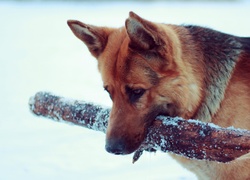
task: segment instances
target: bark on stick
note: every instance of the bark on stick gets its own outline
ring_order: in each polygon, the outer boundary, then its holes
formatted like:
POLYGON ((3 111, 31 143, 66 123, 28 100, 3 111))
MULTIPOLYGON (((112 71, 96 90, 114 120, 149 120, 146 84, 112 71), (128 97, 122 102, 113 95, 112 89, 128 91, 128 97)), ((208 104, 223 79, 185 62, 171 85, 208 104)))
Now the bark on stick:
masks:
MULTIPOLYGON (((144 150, 160 150, 164 152, 170 152, 190 158, 194 159, 216 161, 226 163, 250 152, 250 131, 232 128, 223 128, 210 123, 204 123, 197 120, 187 120, 177 117, 174 118, 161 116, 156 118, 153 125, 149 128, 148 133, 144 141, 138 150, 134 154, 133 162, 138 160, 144 150)), ((110 109, 82 101, 68 99, 66 98, 53 95, 47 92, 39 92, 33 97, 31 97, 29 103, 30 109, 35 115, 44 117, 63 122, 68 122, 91 129, 102 132, 106 132, 110 109)))

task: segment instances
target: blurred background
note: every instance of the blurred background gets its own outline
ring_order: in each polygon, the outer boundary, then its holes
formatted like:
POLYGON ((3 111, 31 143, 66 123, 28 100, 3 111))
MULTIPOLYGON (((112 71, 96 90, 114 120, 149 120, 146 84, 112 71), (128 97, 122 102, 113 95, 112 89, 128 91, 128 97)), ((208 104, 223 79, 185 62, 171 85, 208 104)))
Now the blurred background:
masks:
POLYGON ((52 1, 57 2, 120 2, 124 1, 125 2, 136 2, 134 1, 143 2, 155 2, 159 1, 172 2, 178 2, 176 1, 183 2, 195 2, 193 1, 200 2, 204 1, 217 2, 222 1, 226 2, 241 1, 243 0, 1 0, 4 1, 9 1, 26 2, 24 1, 29 2, 54 2, 52 1))
POLYGON ((85 46, 72 33, 65 22, 69 19, 76 19, 93 25, 118 27, 123 26, 130 10, 145 18, 155 22, 178 24, 196 24, 239 36, 250 36, 250 26, 249 22, 250 12, 250 2, 246 0, 184 0, 180 1, 168 0, 155 1, 157 0, 117 1, 111 0, 107 1, 97 0, 93 1, 67 0, 63 1, 57 0, 52 1, 46 0, 26 0, 0 1, 0 6, 0 97, 0 179, 24 180, 53 180, 58 179, 62 180, 73 179, 107 179, 111 180, 120 179, 152 180, 159 179, 196 179, 194 175, 183 168, 166 154, 159 152, 155 154, 144 153, 138 162, 132 165, 132 155, 122 156, 115 156, 107 153, 104 148, 105 135, 99 132, 92 131, 79 127, 51 121, 43 118, 36 117, 30 113, 28 105, 29 97, 40 91, 48 91, 66 97, 93 102, 107 106, 112 106, 108 95, 104 92, 97 68, 96 60, 90 54, 85 46))

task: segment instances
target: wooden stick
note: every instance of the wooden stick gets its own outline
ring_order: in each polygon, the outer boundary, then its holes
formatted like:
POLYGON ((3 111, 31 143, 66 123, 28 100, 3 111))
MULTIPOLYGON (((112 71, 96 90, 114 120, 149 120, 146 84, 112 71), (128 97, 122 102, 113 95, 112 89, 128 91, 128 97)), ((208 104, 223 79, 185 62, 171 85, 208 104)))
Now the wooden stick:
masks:
MULTIPOLYGON (((206 160, 222 162, 228 162, 237 158, 250 152, 250 131, 232 128, 222 128, 210 123, 205 123, 195 120, 187 120, 177 117, 174 118, 161 116, 156 118, 153 125, 149 129, 144 141, 140 147, 135 153, 133 158, 133 162, 138 160, 144 150, 160 150, 164 152, 170 152, 190 158, 202 160, 206 160)), ((68 122, 91 129, 102 132, 106 132, 110 109, 82 101, 72 100, 50 94, 46 92, 38 92, 35 96, 30 98, 29 105, 32 112, 38 116, 46 117, 57 121, 68 122)))

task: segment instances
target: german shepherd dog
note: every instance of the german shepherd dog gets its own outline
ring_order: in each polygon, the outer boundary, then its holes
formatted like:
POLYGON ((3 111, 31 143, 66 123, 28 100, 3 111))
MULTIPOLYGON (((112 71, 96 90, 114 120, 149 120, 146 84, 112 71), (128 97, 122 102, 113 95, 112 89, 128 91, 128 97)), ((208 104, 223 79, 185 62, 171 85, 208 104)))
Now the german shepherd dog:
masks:
MULTIPOLYGON (((76 36, 85 43, 91 54, 98 60, 98 68, 101 74, 104 88, 109 94, 113 103, 106 135, 106 150, 111 153, 118 154, 128 154, 134 152, 140 145, 144 139, 148 128, 157 115, 163 115, 173 117, 177 116, 187 119, 198 119, 205 122, 210 122, 225 127, 233 126, 239 128, 250 129, 250 37, 237 37, 199 26, 163 24, 156 23, 143 19, 131 11, 125 23, 125 27, 117 28, 99 27, 87 24, 74 20, 69 20, 68 25, 76 36)), ((250 154, 226 164, 207 161, 192 160, 172 154, 183 166, 192 171, 201 179, 250 179, 250 154)))

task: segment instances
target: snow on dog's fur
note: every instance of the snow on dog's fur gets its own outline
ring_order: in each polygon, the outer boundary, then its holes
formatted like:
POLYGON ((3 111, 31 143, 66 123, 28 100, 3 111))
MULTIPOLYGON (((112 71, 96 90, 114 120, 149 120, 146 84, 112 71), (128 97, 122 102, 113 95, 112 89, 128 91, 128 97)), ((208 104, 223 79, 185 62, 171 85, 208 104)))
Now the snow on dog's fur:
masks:
MULTIPOLYGON (((68 24, 75 35, 85 43, 94 57, 98 60, 98 67, 102 77, 104 87, 110 95, 113 102, 106 137, 106 150, 111 153, 118 154, 128 154, 134 152, 141 144, 149 127, 157 115, 179 116, 185 119, 199 119, 206 122, 212 122, 224 127, 233 126, 239 128, 250 129, 250 38, 237 37, 209 29, 197 26, 183 26, 154 23, 146 20, 131 12, 124 27, 118 28, 98 27, 69 19, 68 24)), ((250 159, 247 155, 228 164, 224 164, 212 162, 192 160, 173 155, 183 166, 196 173, 199 178, 204 179, 245 179, 250 178, 250 159)))

